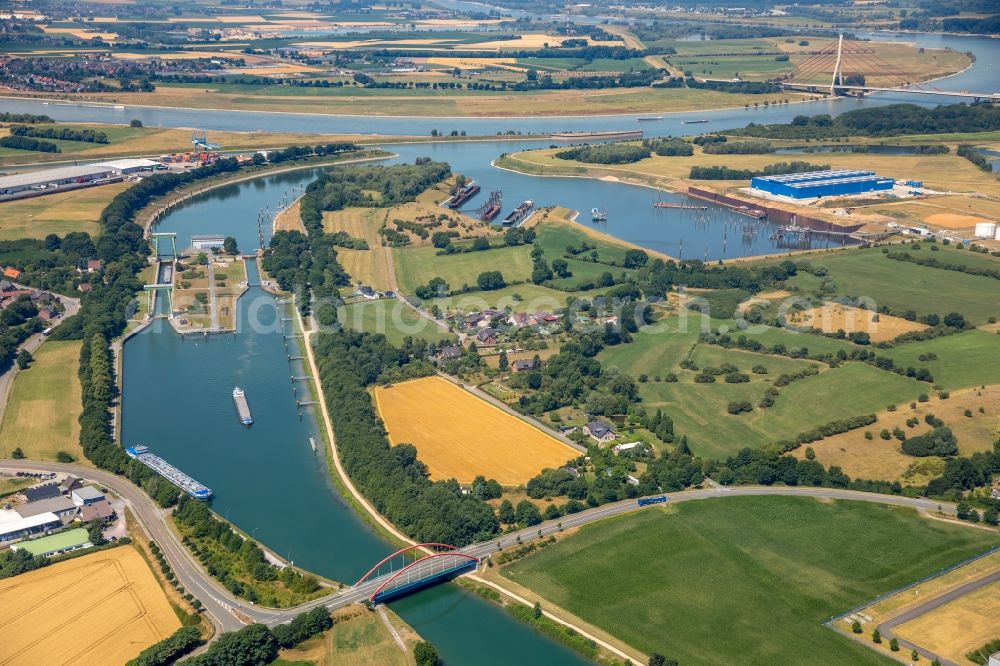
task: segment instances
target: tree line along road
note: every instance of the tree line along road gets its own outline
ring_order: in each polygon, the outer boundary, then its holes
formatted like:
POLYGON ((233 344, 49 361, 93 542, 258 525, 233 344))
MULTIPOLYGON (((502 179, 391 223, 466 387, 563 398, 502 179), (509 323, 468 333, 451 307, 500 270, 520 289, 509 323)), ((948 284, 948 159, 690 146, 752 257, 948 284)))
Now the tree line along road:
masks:
MULTIPOLYGON (((202 603, 213 624, 221 631, 236 631, 249 621, 273 625, 288 622, 301 612, 320 606, 333 610, 366 601, 388 578, 387 574, 293 608, 276 609, 257 606, 233 595, 205 571, 191 552, 183 545, 167 524, 167 514, 140 488, 124 478, 106 471, 69 464, 24 460, 0 459, 0 469, 15 471, 33 471, 71 474, 100 483, 122 497, 147 535, 158 544, 182 586, 202 603)), ((955 515, 956 505, 922 498, 912 498, 841 489, 809 487, 737 486, 731 487, 687 490, 667 494, 670 503, 744 496, 796 496, 830 500, 852 500, 903 506, 955 515)), ((458 552, 481 559, 507 548, 547 537, 568 528, 577 527, 641 509, 634 499, 605 505, 553 520, 465 547, 458 552)), ((438 573, 434 565, 417 564, 412 571, 417 575, 438 573)))

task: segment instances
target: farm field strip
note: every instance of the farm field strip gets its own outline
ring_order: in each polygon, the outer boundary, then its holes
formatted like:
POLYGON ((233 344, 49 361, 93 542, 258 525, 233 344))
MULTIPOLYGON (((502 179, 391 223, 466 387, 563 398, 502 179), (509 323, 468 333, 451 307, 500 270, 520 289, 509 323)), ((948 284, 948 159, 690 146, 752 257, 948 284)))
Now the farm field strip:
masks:
POLYGON ((544 468, 558 467, 579 454, 576 450, 529 424, 470 394, 441 377, 433 376, 375 389, 376 404, 393 444, 410 443, 417 448, 418 458, 427 465, 432 478, 439 480, 453 478, 466 483, 478 475, 494 478, 503 485, 518 485, 526 482, 544 468))
POLYGON ((91 554, 0 581, 0 631, 6 638, 0 642, 0 664, 79 663, 123 664, 144 648, 164 638, 180 627, 180 623, 148 567, 137 552, 128 545, 91 554))

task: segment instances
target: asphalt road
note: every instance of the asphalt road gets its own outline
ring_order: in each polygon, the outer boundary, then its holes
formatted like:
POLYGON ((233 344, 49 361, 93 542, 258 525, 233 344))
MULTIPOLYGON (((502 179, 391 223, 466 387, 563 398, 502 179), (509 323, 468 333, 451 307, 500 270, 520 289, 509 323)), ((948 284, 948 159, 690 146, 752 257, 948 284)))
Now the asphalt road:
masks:
MULTIPOLYGON (((86 468, 71 464, 22 460, 0 460, 0 468, 11 470, 47 471, 73 474, 95 481, 112 490, 124 499, 148 535, 157 542, 182 586, 202 602, 209 617, 218 628, 224 631, 236 630, 244 625, 243 619, 273 625, 287 622, 303 611, 322 605, 332 610, 367 600, 389 576, 382 576, 293 608, 277 609, 259 607, 234 596, 208 575, 190 552, 167 526, 168 513, 160 508, 139 488, 126 479, 102 470, 86 468)), ((919 498, 912 498, 829 488, 746 486, 689 490, 667 494, 670 503, 742 496, 795 496, 873 502, 955 514, 955 505, 919 498)), ((626 500, 570 515, 467 547, 458 552, 480 558, 520 544, 547 537, 564 529, 580 526, 642 509, 634 500, 626 500)), ((416 574, 440 573, 442 559, 415 565, 411 571, 416 574)))
POLYGON ((902 648, 909 650, 917 650, 922 656, 930 661, 937 659, 942 666, 959 666, 956 662, 940 656, 909 641, 894 635, 893 630, 897 627, 978 589, 995 582, 1000 581, 1000 571, 997 571, 954 589, 894 617, 878 625, 878 629, 886 641, 896 638, 902 648))

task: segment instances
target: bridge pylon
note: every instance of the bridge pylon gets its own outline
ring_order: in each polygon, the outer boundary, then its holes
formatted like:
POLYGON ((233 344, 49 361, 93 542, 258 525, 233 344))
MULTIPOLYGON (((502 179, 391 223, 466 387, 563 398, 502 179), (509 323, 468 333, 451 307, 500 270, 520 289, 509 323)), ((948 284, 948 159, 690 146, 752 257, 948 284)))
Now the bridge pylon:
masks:
POLYGON ((835 96, 837 85, 843 86, 842 62, 843 42, 843 33, 839 34, 835 63, 831 83, 830 92, 831 96, 835 96))

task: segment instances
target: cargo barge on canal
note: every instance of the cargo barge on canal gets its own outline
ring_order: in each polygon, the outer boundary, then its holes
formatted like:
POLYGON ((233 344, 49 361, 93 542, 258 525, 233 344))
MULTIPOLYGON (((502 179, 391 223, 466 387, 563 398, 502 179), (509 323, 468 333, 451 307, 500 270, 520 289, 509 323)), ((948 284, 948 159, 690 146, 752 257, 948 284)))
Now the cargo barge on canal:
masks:
POLYGON ((248 426, 252 425, 254 421, 251 414, 250 409, 243 390, 236 386, 233 391, 233 397, 240 421, 243 425, 248 426))
POLYGON ((198 482, 168 463, 158 456, 150 452, 149 448, 143 445, 125 448, 126 454, 145 465, 194 498, 200 500, 209 500, 213 494, 211 489, 198 482))
POLYGON ((531 200, 526 200, 520 204, 503 219, 502 226, 505 227, 509 227, 516 226, 528 217, 534 206, 534 202, 531 200))
POLYGON ((449 209, 456 210, 473 197, 480 192, 480 186, 475 184, 469 184, 461 189, 447 201, 446 205, 449 209))

